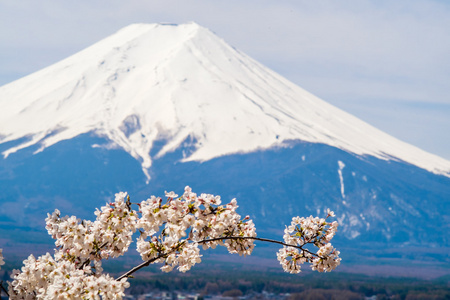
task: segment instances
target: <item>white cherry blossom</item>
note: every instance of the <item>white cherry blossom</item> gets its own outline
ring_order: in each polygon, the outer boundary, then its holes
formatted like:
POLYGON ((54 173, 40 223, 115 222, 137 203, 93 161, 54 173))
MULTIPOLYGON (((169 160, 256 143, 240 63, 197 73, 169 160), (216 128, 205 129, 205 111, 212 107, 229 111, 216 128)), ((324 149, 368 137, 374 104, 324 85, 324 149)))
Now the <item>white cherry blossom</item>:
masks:
POLYGON ((277 257, 284 270, 291 273, 297 273, 301 271, 301 265, 306 262, 311 263, 311 268, 320 272, 328 272, 333 270, 340 264, 341 260, 339 256, 340 252, 334 249, 329 241, 334 237, 339 223, 335 221, 331 223, 326 220, 336 214, 328 209, 326 219, 311 216, 307 218, 293 217, 291 225, 286 227, 283 238, 286 245, 291 246, 285 246, 277 252, 277 257), (319 248, 316 253, 306 248, 308 246, 319 248))

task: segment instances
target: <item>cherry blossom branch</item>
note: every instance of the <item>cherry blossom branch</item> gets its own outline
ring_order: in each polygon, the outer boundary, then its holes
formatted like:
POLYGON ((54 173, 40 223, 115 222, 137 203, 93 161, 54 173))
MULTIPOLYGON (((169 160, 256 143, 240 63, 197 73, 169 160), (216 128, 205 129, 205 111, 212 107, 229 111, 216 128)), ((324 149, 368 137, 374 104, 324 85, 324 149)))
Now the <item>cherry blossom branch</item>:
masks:
POLYGON ((197 243, 201 244, 220 240, 227 240, 225 239, 234 240, 240 240, 244 239, 261 241, 266 242, 278 244, 289 247, 293 247, 299 249, 312 255, 316 257, 322 258, 315 253, 313 253, 306 249, 303 249, 303 246, 293 245, 285 243, 280 241, 264 238, 253 237, 243 236, 245 237, 237 236, 230 236, 228 237, 223 237, 208 239, 197 242, 197 243))
POLYGON ((167 256, 176 251, 180 249, 179 248, 185 244, 185 241, 184 241, 178 245, 177 246, 176 248, 172 249, 169 251, 164 253, 160 253, 158 256, 151 259, 142 263, 139 265, 131 269, 117 278, 116 281, 120 281, 121 279, 129 277, 130 275, 143 268, 148 266, 159 259, 167 257, 167 256))
POLYGON ((167 253, 161 254, 154 258, 145 262, 144 262, 137 266, 131 269, 117 278, 116 277, 116 281, 119 281, 124 278, 131 277, 129 276, 141 269, 148 266, 155 261, 156 261, 161 258, 163 258, 169 254, 171 253, 169 252, 167 253))
MULTIPOLYGON (((323 258, 312 252, 306 249, 303 249, 302 246, 295 245, 291 245, 280 241, 264 238, 253 237, 245 236, 227 236, 223 237, 207 239, 196 242, 198 244, 203 244, 216 241, 222 240, 255 240, 259 241, 272 243, 279 244, 284 246, 297 248, 303 251, 308 253, 313 256, 323 258)), ((165 253, 161 253, 156 257, 150 260, 146 261, 135 267, 131 269, 117 278, 116 280, 119 281, 124 278, 128 277, 137 271, 143 268, 148 266, 152 263, 158 260, 158 259, 166 257, 178 249, 173 249, 165 253)))
MULTIPOLYGON (((183 194, 179 197, 173 192, 165 193, 167 199, 164 205, 161 198, 153 196, 137 204, 138 211, 133 210, 129 195, 123 192, 116 194, 114 202, 108 203, 95 211, 96 221, 79 220, 74 216, 61 216, 60 211, 56 210, 46 218, 46 229, 55 240, 56 248, 54 256, 48 253, 37 258, 31 255, 24 261, 24 267, 13 275, 13 281, 10 285, 10 297, 50 299, 59 298, 86 298, 121 299, 128 284, 127 279, 137 271, 153 263, 162 262, 162 272, 171 272, 176 265, 179 272, 186 272, 196 264, 201 262, 200 245, 206 250, 221 245, 226 247, 230 253, 238 253, 245 256, 252 253, 255 241, 267 242, 283 246, 276 254, 278 260, 285 271, 291 273, 300 273, 302 264, 309 263, 312 269, 321 272, 333 271, 340 263, 339 252, 329 243, 337 231, 338 223, 325 221, 329 216, 334 217, 334 213, 328 209, 326 218, 312 217, 293 217, 291 224, 284 229, 283 241, 256 237, 256 228, 249 216, 243 218, 235 211, 238 207, 236 199, 232 199, 229 203, 221 205, 220 196, 193 193, 190 187, 186 187, 183 194), (143 262, 123 274, 116 279, 103 272, 102 260, 121 256, 127 252, 136 231, 140 232, 136 245, 143 262), (308 244, 318 248, 317 254, 305 249, 308 244)), ((1 249, 0 250, 0 265, 4 264, 1 249)), ((0 291, 6 290, 0 283, 0 291)))

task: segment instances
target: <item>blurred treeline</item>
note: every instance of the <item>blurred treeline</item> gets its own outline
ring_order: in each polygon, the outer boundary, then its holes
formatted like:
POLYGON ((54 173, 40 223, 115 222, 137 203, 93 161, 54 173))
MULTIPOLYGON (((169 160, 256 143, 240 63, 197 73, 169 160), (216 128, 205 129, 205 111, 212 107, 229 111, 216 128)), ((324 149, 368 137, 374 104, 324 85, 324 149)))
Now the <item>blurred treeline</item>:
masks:
POLYGON ((319 274, 310 272, 299 275, 292 275, 281 273, 258 272, 258 271, 233 272, 214 270, 199 270, 184 274, 173 272, 168 274, 158 273, 144 274, 130 280, 131 286, 127 292, 135 295, 158 291, 177 291, 194 292, 204 295, 219 295, 237 298, 248 295, 254 295, 250 298, 267 297, 276 297, 276 295, 285 294, 285 299, 293 300, 302 299, 375 299, 450 299, 450 276, 429 280, 405 278, 388 278, 342 273, 319 274))
MULTIPOLYGON (((282 272, 278 266, 273 267, 267 267, 262 264, 256 267, 246 266, 234 263, 225 264, 221 262, 216 264, 210 263, 197 266, 187 273, 180 273, 176 271, 169 273, 164 273, 159 270, 160 265, 152 265, 135 273, 135 277, 129 279, 130 285, 126 292, 132 295, 142 295, 147 293, 164 292, 176 292, 197 293, 204 297, 213 295, 233 298, 260 299, 271 298, 277 300, 284 299, 288 300, 311 299, 323 300, 358 299, 394 299, 410 300, 417 299, 445 299, 450 300, 450 275, 430 280, 419 279, 421 274, 412 272, 406 277, 381 277, 339 272, 323 273, 312 272, 305 267, 305 271, 299 274, 293 275, 282 272)), ((116 276, 136 265, 136 259, 129 259, 105 264, 105 271, 109 272, 116 276)), ((20 262, 7 261, 0 272, 0 279, 4 282, 9 281, 12 269, 21 267, 20 262)))

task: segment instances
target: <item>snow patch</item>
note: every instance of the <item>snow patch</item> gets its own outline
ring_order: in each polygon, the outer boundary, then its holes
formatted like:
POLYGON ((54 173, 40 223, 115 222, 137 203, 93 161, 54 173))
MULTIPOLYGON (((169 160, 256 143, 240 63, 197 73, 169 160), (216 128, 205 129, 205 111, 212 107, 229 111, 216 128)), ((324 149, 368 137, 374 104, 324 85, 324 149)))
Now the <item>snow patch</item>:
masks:
POLYGON ((357 230, 352 230, 350 233, 350 239, 354 239, 360 235, 360 232, 356 231, 357 230))
MULTIPOLYGON (((403 210, 416 217, 420 217, 420 213, 411 205, 401 198, 392 193, 391 192, 390 197, 398 207, 402 208, 403 210)), ((392 210, 391 206, 390 209, 391 210, 392 210)))
POLYGON ((338 171, 340 182, 340 189, 342 198, 345 199, 345 193, 344 182, 343 178, 342 171, 345 166, 345 164, 341 161, 339 159, 338 164, 338 171))

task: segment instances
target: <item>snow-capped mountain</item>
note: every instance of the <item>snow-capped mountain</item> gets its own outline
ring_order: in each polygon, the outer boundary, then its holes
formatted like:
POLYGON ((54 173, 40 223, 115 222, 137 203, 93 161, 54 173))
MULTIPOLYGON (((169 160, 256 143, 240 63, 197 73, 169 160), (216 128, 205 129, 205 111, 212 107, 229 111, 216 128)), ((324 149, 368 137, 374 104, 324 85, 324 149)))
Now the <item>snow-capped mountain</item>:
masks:
POLYGON ((139 160, 146 175, 153 161, 150 154, 157 140, 168 141, 154 156, 160 157, 176 149, 188 139, 193 141, 194 152, 187 154, 184 160, 203 161, 233 153, 246 153, 260 149, 266 149, 293 140, 326 144, 359 155, 369 155, 383 159, 404 161, 435 173, 450 176, 450 162, 398 140, 384 133, 307 92, 227 44, 210 31, 194 23, 176 26, 156 24, 134 24, 66 59, 35 73, 0 88, 0 143, 24 139, 23 141, 2 151, 4 157, 21 149, 38 144, 40 151, 54 144, 92 131, 109 139, 113 146, 119 146, 139 160))
MULTIPOLYGON (((450 208, 450 162, 396 139, 309 93, 230 46, 210 31, 194 23, 181 25, 141 24, 131 25, 76 54, 55 64, 0 88, 0 214, 0 241, 41 242, 45 214, 57 207, 64 213, 92 219, 92 212, 119 191, 127 191, 137 202, 152 194, 163 195, 164 190, 180 191, 188 184, 196 191, 220 194, 223 199, 237 197, 242 214, 250 214, 260 231, 278 238, 291 217, 297 215, 321 214, 327 208, 334 210, 341 225, 337 240, 360 249, 356 255, 397 257, 393 250, 387 254, 385 245, 402 247, 399 256, 403 255, 407 246, 426 247, 419 251, 415 247, 412 255, 425 255, 430 247, 448 249, 450 242, 448 235, 450 208)), ((445 251, 426 256, 428 260, 446 260, 445 251)))

